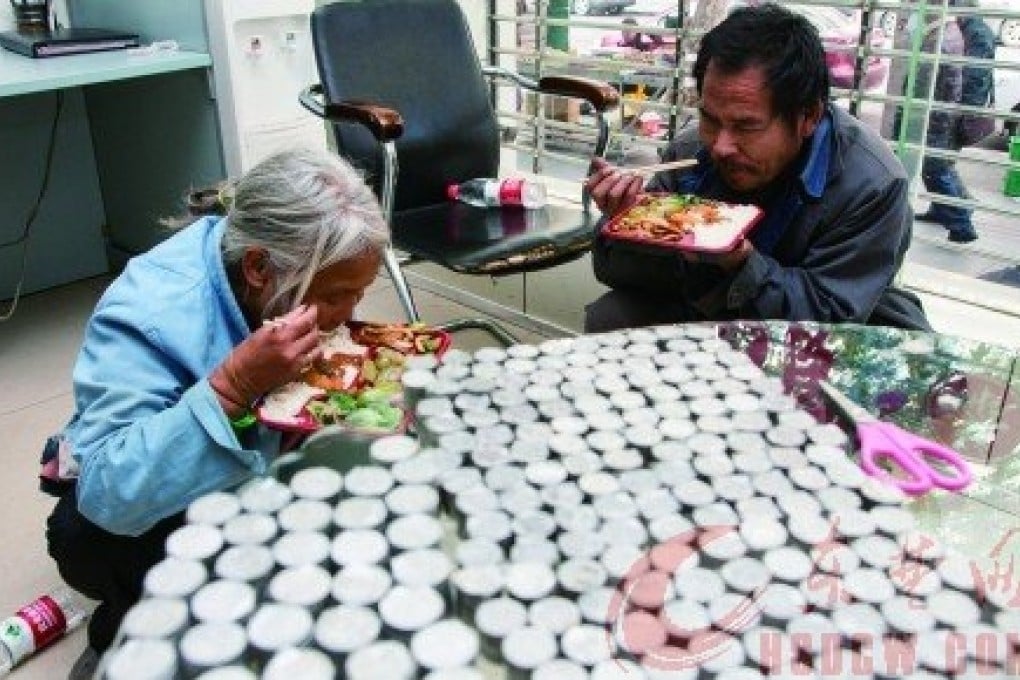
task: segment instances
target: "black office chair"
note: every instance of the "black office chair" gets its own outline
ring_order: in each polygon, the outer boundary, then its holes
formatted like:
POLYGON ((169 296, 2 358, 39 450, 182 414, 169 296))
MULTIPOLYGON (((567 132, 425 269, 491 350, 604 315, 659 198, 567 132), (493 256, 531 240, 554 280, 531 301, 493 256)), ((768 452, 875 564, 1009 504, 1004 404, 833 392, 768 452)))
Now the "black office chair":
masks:
MULTIPOLYGON (((597 127, 594 154, 603 156, 608 143, 609 129, 605 114, 618 104, 618 93, 610 85, 578 77, 544 77, 536 82, 503 69, 481 66, 464 16, 454 0, 374 0, 370 2, 338 2, 318 7, 311 16, 311 30, 321 83, 305 89, 300 98, 304 108, 332 123, 338 151, 368 174, 390 222, 394 247, 408 255, 404 261, 431 261, 458 272, 496 276, 542 269, 581 257, 591 246, 595 219, 584 200, 582 209, 551 206, 537 210, 476 208, 447 199, 447 186, 474 178, 498 176, 500 135, 487 77, 503 77, 530 91, 585 99, 594 107, 597 127)), ((420 319, 395 251, 389 250, 384 261, 409 322, 420 319)), ((443 325, 448 330, 480 327, 507 345, 515 341, 512 335, 488 319, 463 319, 443 325)))

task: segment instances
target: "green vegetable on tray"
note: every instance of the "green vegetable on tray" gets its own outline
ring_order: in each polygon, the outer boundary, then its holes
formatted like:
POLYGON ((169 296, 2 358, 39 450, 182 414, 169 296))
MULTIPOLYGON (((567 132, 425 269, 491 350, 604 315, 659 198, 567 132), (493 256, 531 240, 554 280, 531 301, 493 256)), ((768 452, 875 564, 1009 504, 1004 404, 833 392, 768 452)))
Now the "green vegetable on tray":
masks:
POLYGON ((694 205, 698 205, 705 202, 701 197, 691 194, 674 194, 666 196, 658 196, 649 198, 647 204, 639 207, 636 211, 647 210, 647 216, 652 216, 665 217, 679 209, 694 205))
POLYGON ((357 398, 359 405, 366 406, 370 404, 379 403, 390 404, 394 397, 400 394, 401 388, 401 384, 397 382, 388 382, 384 383, 378 383, 373 387, 365 389, 359 394, 357 398))
POLYGON ((326 402, 340 414, 346 414, 358 407, 357 398, 351 394, 340 392, 332 392, 326 402))
POLYGON ((372 402, 365 406, 356 409, 346 417, 345 424, 354 427, 370 429, 393 430, 397 429, 401 423, 403 414, 400 408, 381 402, 372 402))
POLYGON ((435 336, 424 334, 422 334, 415 337, 414 343, 416 351, 420 353, 432 353, 437 351, 440 347, 441 343, 439 338, 435 336))
POLYGON ((402 421, 404 411, 390 403, 395 393, 393 389, 376 387, 367 389, 357 396, 340 392, 331 392, 325 400, 316 400, 308 403, 307 408, 309 412, 316 421, 323 425, 343 424, 353 427, 389 430, 397 429, 402 421))

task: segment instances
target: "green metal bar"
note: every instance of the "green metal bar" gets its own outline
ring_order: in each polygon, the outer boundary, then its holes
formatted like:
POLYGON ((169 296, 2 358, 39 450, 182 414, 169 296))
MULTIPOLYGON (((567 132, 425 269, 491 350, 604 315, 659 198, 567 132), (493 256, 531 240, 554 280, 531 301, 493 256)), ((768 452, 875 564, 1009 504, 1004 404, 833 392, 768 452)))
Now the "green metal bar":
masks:
POLYGON ((902 113, 898 135, 898 142, 895 154, 902 160, 906 150, 906 139, 912 101, 915 97, 914 89, 916 81, 916 75, 923 38, 925 23, 924 19, 928 5, 927 0, 922 0, 919 9, 919 20, 915 26, 911 36, 911 49, 904 94, 905 100, 902 106, 902 113))

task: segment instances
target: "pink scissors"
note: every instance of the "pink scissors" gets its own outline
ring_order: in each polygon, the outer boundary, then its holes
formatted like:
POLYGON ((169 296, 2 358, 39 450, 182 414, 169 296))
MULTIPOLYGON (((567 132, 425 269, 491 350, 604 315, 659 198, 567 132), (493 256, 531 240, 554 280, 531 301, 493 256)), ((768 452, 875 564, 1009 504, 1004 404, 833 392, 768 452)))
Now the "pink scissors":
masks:
POLYGON ((962 490, 972 481, 972 474, 966 461, 954 450, 906 431, 892 423, 882 421, 849 399, 830 383, 823 380, 820 385, 822 391, 849 421, 855 424, 859 443, 859 463, 864 472, 896 486, 906 493, 912 495, 920 495, 936 487, 953 491, 962 490), (879 464, 885 461, 906 473, 906 478, 896 477, 879 464), (929 461, 942 464, 941 466, 933 465, 929 461), (956 474, 945 474, 952 469, 956 474))

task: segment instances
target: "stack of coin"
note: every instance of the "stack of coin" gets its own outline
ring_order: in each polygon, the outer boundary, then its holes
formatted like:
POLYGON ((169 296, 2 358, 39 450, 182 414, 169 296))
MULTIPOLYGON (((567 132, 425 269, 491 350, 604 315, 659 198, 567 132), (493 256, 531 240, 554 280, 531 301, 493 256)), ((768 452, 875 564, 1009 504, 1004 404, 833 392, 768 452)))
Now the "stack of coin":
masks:
POLYGON ((171 674, 208 674, 211 665, 246 666, 266 676, 314 677, 326 659, 339 676, 374 677, 384 667, 387 677, 476 678, 480 662, 502 664, 512 678, 740 678, 820 676, 896 677, 887 658, 910 652, 914 662, 899 675, 1006 673, 1020 653, 1009 598, 975 581, 974 566, 919 530, 899 491, 864 476, 847 458, 848 437, 832 425, 820 425, 743 354, 730 349, 708 325, 641 329, 450 354, 448 360, 416 359, 404 374, 405 404, 414 413, 413 434, 381 437, 369 444, 367 462, 341 473, 325 468, 303 468, 286 480, 263 478, 196 500, 186 511, 187 524, 167 541, 167 558, 146 575, 144 599, 127 619, 106 676, 138 658, 171 674))

